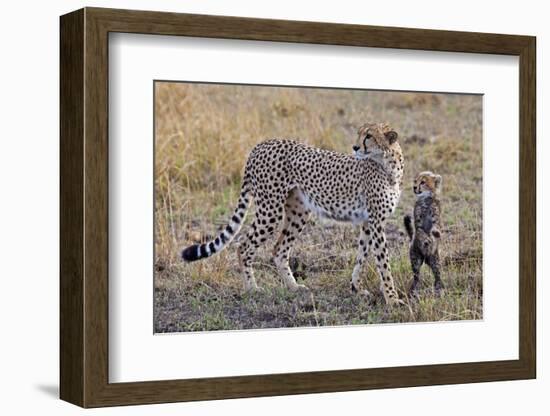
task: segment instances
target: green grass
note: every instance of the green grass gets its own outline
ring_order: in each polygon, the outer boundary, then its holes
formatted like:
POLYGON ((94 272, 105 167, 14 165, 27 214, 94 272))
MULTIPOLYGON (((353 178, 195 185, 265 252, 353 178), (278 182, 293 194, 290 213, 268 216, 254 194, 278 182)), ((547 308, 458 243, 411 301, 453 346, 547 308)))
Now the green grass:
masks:
MULTIPOLYGON (((155 236, 155 332, 162 332, 242 329, 482 319, 482 179, 481 100, 480 96, 357 91, 156 83, 155 236), (248 153, 256 143, 272 137, 292 138, 320 147, 349 153, 358 126, 367 121, 388 122, 398 131, 405 158, 405 174, 401 202, 386 228, 392 269, 397 288, 408 305, 400 308, 387 308, 379 289, 379 279, 371 259, 365 267, 361 284, 372 296, 352 295, 348 288, 356 251, 357 229, 348 224, 335 223, 312 217, 291 253, 291 265, 296 277, 311 289, 308 293, 290 293, 276 276, 270 253, 274 241, 260 250, 255 266, 257 279, 264 292, 252 294, 243 294, 235 248, 231 245, 218 255, 197 263, 183 264, 179 257, 182 248, 191 243, 206 241, 217 233, 232 214, 238 197, 242 172, 248 153), (443 296, 436 296, 432 290, 433 277, 426 265, 422 270, 422 282, 418 298, 409 300, 405 294, 411 278, 407 240, 402 225, 402 216, 413 209, 414 199, 411 189, 413 175, 423 170, 431 170, 443 175, 443 238, 441 243, 442 273, 445 289, 443 296)), ((253 206, 244 227, 250 222, 253 206)))

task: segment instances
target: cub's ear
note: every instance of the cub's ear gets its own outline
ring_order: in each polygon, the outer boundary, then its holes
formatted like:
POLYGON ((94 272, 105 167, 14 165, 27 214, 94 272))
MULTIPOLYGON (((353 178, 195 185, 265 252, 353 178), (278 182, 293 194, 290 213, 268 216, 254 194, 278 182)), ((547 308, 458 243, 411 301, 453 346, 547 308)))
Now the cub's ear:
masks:
POLYGON ((392 144, 397 141, 398 136, 397 132, 393 131, 386 132, 385 135, 385 136, 390 144, 392 144))
POLYGON ((441 191, 442 185, 442 176, 440 175, 435 175, 435 183, 436 191, 439 192, 441 191))

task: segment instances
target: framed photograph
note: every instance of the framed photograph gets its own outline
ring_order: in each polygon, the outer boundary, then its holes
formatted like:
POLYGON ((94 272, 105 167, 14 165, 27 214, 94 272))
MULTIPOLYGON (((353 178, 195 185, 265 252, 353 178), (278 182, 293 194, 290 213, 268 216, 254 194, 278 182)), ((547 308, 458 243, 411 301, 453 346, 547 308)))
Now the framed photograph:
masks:
POLYGON ((536 378, 535 287, 536 218, 535 163, 535 37, 91 8, 85 8, 60 17, 61 139, 60 397, 83 407, 93 407, 524 379, 536 378))

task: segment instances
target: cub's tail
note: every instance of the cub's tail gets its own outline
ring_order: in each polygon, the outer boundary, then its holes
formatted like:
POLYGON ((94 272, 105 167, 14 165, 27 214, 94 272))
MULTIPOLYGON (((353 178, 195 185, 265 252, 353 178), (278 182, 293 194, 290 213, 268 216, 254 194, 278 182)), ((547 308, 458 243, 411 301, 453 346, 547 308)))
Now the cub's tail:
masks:
POLYGON ((250 186, 245 182, 243 184, 237 207, 229 223, 221 233, 213 240, 203 244, 198 244, 192 245, 184 249, 181 254, 183 261, 190 262, 213 256, 212 255, 219 252, 234 239, 242 227, 246 213, 250 205, 250 186))
POLYGON ((406 214, 408 215, 405 215, 403 221, 404 221, 404 225, 406 229, 408 235, 411 240, 413 239, 414 232, 412 223, 412 219, 410 215, 406 214))

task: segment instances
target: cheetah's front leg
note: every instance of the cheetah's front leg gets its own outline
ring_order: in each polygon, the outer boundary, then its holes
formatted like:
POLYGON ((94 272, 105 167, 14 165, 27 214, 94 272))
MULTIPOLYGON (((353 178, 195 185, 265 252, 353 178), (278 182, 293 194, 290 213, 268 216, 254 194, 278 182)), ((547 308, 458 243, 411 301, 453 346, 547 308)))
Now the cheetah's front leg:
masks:
POLYGON ((387 245, 384 227, 384 222, 373 223, 371 223, 369 228, 370 234, 370 244, 374 254, 377 268, 381 281, 381 288, 383 292, 386 303, 390 305, 403 304, 405 303, 401 300, 400 300, 395 287, 391 272, 388 254, 387 245))
MULTIPOLYGON (((370 235, 371 235, 368 224, 364 223, 361 228, 359 240, 359 245, 355 265, 352 273, 351 286, 351 291, 356 294, 359 290, 359 280, 362 268, 368 254, 369 247, 371 243, 370 235)), ((362 292, 367 295, 370 293, 366 290, 362 292)))

